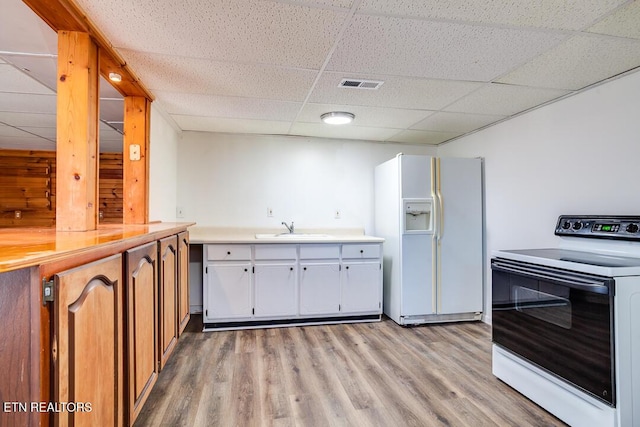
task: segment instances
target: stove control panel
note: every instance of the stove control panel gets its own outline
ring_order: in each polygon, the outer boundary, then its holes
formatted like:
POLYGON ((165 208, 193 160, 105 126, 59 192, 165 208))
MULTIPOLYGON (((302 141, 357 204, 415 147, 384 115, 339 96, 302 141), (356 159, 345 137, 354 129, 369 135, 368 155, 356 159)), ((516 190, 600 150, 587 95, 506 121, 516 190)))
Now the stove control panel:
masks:
POLYGON ((640 241, 640 216, 579 216, 561 215, 556 225, 555 234, 561 236, 565 236, 589 238, 602 238, 620 240, 635 240, 640 241))

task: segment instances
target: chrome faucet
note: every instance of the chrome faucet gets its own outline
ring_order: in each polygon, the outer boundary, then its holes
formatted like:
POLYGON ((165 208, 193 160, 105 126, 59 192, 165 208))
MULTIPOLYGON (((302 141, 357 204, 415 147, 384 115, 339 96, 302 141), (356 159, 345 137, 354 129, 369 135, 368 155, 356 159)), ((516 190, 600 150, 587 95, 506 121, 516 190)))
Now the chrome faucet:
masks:
POLYGON ((288 230, 290 234, 293 234, 294 232, 294 225, 293 220, 290 226, 285 222, 282 222, 282 226, 283 224, 288 230))

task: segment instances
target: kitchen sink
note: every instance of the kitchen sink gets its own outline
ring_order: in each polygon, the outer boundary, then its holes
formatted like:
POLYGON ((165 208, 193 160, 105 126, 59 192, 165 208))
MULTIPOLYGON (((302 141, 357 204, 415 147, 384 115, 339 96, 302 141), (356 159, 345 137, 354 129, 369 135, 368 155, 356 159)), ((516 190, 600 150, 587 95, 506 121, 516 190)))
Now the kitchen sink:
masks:
POLYGON ((256 239, 316 239, 328 238, 333 237, 327 234, 315 233, 281 233, 277 234, 255 234, 256 239))

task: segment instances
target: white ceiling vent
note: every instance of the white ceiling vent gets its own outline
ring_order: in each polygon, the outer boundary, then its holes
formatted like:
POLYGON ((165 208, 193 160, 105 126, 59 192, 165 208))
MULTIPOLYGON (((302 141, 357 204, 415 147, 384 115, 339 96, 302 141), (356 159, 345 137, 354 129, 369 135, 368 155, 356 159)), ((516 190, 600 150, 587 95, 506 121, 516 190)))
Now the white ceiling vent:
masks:
POLYGON ((338 86, 344 88, 350 88, 363 89, 376 90, 385 82, 379 81, 356 79, 347 79, 342 80, 338 86))

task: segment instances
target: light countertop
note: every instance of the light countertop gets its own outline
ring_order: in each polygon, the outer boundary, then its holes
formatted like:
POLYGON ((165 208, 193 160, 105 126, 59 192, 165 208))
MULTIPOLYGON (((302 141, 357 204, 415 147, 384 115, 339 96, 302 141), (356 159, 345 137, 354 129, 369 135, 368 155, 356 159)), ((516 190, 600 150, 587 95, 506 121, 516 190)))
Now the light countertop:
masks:
POLYGON ((275 244, 328 243, 382 243, 385 239, 378 237, 365 235, 363 229, 354 228, 334 229, 316 229, 304 228, 296 229, 294 235, 289 235, 283 227, 275 229, 261 228, 232 228, 193 226, 189 228, 190 242, 194 244, 275 244))

